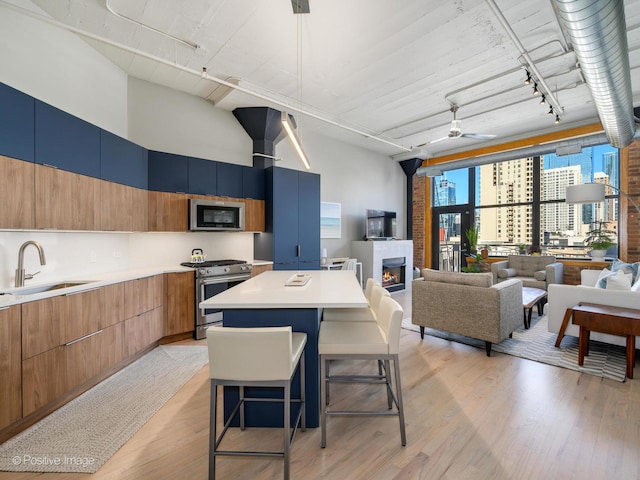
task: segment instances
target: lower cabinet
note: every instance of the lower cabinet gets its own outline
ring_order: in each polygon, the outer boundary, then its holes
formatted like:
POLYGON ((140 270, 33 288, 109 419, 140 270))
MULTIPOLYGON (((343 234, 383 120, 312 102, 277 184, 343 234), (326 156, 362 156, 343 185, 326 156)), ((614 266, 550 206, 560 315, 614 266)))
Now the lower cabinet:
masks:
POLYGON ((22 394, 21 345, 21 314, 20 305, 7 308, 0 309, 0 386, 0 429, 4 428, 22 417, 22 394))
POLYGON ((5 394, 4 387, 0 396, 0 429, 41 408, 68 395, 75 389, 116 365, 124 359, 139 352, 165 336, 164 325, 164 275, 156 275, 71 294, 57 296, 23 304, 0 312, 0 382, 4 385, 17 385, 5 394))
POLYGON ((164 334, 165 336, 178 334, 193 331, 195 327, 195 276, 194 272, 186 272, 182 273, 173 273, 165 274, 165 293, 164 316, 164 334))
POLYGON ((152 310, 126 320, 124 325, 125 339, 125 352, 126 356, 132 355, 163 337, 164 324, 163 311, 163 307, 159 307, 152 310))
POLYGON ((251 275, 251 277, 254 277, 266 271, 271 271, 274 267, 270 264, 266 264, 268 265, 253 265, 251 275))

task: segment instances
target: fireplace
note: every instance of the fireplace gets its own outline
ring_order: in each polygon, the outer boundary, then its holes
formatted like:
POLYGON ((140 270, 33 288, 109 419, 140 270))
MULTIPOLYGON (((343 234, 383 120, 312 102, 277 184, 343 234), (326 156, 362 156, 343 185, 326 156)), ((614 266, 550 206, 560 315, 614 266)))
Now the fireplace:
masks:
POLYGON ((393 258, 382 259, 382 286, 391 292, 405 289, 405 281, 406 259, 405 257, 397 257, 393 258))

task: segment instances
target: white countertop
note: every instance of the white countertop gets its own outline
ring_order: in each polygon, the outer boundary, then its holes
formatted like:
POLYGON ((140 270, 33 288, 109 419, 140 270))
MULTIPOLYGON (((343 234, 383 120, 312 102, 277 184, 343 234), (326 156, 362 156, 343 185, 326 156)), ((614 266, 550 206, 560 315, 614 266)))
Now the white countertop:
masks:
POLYGON ((356 277, 351 271, 314 271, 267 271, 218 294, 200 303, 200 308, 235 309, 282 308, 351 308, 368 307, 367 301, 356 277), (295 274, 311 274, 311 279, 305 286, 285 286, 286 281, 295 274))
POLYGON ((0 308, 67 294, 88 290, 112 284, 165 273, 176 273, 194 271, 192 268, 171 265, 171 266, 161 266, 149 268, 124 270, 92 275, 85 275, 81 277, 65 277, 58 280, 51 280, 39 283, 28 281, 25 287, 1 289, 0 292, 8 292, 12 294, 0 295, 0 308), (71 283, 73 282, 88 282, 77 286, 38 293, 26 295, 21 295, 20 292, 25 290, 43 285, 50 285, 58 283, 71 283))

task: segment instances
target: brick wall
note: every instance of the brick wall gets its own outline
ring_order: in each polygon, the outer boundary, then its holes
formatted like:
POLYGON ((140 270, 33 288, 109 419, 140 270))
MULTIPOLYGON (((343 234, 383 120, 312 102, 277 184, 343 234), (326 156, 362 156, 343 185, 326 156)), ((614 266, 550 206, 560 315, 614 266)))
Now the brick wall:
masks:
POLYGON ((414 265, 420 269, 424 268, 425 264, 426 238, 425 240, 426 222, 426 207, 425 203, 426 197, 426 183, 429 179, 425 177, 414 175, 412 180, 413 214, 413 228, 412 232, 413 238, 413 249, 414 265))

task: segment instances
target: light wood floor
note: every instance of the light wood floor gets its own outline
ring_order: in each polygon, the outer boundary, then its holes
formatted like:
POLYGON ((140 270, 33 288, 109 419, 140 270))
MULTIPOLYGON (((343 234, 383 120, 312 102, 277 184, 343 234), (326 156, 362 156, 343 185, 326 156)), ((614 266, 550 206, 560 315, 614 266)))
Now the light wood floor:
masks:
MULTIPOLYGON (((401 364, 408 442, 406 447, 401 447, 397 417, 333 417, 328 420, 328 445, 321 450, 319 428, 298 433, 292 452, 292 477, 296 479, 555 479, 640 479, 640 379, 621 383, 496 353, 487 358, 483 350, 431 337, 421 341, 418 333, 403 330, 401 364)), ((0 480, 41 479, 205 479, 207 474, 209 395, 208 370, 207 366, 192 379, 124 446, 95 475, 0 473, 0 480)), ((281 460, 223 458, 219 462, 218 479, 282 479, 281 460)), ((382 389, 369 386, 356 387, 338 385, 332 388, 332 401, 347 407, 350 403, 384 404, 386 397, 382 389)), ((229 441, 277 448, 281 433, 262 429, 254 429, 230 436, 229 441)))

